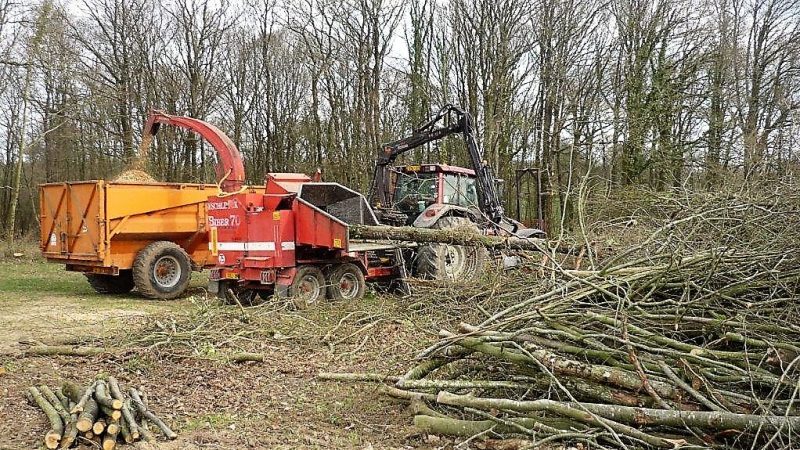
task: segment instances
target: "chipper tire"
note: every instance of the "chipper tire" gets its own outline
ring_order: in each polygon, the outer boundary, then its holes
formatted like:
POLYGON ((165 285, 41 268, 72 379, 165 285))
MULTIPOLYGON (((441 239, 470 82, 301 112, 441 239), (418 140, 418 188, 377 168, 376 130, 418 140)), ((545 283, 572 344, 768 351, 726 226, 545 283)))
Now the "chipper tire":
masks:
MULTIPOLYGON (((480 247, 440 244, 430 244, 419 247, 415 260, 415 275, 422 278, 434 280, 459 281, 465 281, 481 275, 484 270, 487 258, 487 249, 480 247)), ((465 227, 477 228, 473 222, 466 218, 448 216, 438 220, 432 227, 438 229, 465 227)))
POLYGON ((173 299, 181 295, 187 289, 191 276, 191 261, 187 253, 178 245, 169 241, 157 241, 148 245, 137 254, 133 267, 133 279, 136 287, 140 294, 150 299, 173 299))
POLYGON ((275 295, 280 298, 286 298, 291 300, 296 309, 301 310, 307 309, 319 303, 324 299, 326 294, 325 283, 325 278, 321 270, 314 266, 300 266, 291 285, 287 286, 283 285, 276 285, 275 290, 275 295))
POLYGON ((363 298, 366 288, 366 284, 364 275, 360 268, 354 264, 350 263, 332 265, 326 272, 327 298, 331 300, 355 300, 363 298))
POLYGON ((135 286, 131 270, 121 270, 118 276, 98 274, 85 274, 86 278, 90 285, 96 292, 101 294, 116 295, 129 293, 135 286))

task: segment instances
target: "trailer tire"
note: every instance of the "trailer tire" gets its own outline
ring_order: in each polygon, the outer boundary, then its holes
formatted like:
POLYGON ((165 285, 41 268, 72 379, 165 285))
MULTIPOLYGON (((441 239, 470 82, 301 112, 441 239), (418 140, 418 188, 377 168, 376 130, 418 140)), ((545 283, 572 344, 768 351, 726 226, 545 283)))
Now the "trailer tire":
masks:
POLYGON ((118 276, 99 274, 84 274, 89 284, 97 293, 104 294, 109 294, 116 295, 129 293, 134 287, 134 283, 131 270, 121 270, 118 276))
POLYGON ((307 265, 298 267, 295 277, 291 285, 276 285, 275 290, 275 295, 280 298, 287 298, 291 300, 295 308, 299 310, 304 310, 319 303, 325 296, 325 278, 322 272, 318 267, 307 265))
MULTIPOLYGON (((443 244, 429 244, 420 247, 417 252, 415 264, 415 274, 422 278, 435 280, 464 281, 479 276, 483 273, 487 257, 487 250, 482 247, 477 247, 443 244)), ((461 217, 446 216, 439 219, 431 228, 441 229, 461 227, 472 227, 477 229, 476 225, 467 218, 461 217)))
POLYGON ((133 279, 136 287, 140 294, 150 299, 173 299, 181 295, 187 289, 191 275, 191 261, 187 253, 178 245, 169 241, 157 241, 148 245, 137 254, 133 266, 133 279))
POLYGON ((330 267, 326 274, 327 294, 328 299, 333 300, 357 300, 363 298, 366 288, 366 283, 364 275, 360 268, 354 264, 349 263, 335 265, 330 267))

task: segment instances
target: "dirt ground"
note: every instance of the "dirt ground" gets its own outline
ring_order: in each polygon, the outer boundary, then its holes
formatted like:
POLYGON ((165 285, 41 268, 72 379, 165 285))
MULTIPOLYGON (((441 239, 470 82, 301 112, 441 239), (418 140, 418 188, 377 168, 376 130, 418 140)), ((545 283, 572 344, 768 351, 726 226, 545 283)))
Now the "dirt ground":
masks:
POLYGON ((0 261, 0 365, 0 449, 40 449, 47 426, 43 413, 26 403, 23 393, 28 386, 43 384, 58 386, 64 379, 87 383, 100 373, 114 375, 123 383, 144 388, 152 408, 180 434, 177 441, 160 443, 157 448, 173 449, 308 448, 448 448, 457 443, 416 433, 405 404, 380 394, 376 385, 323 382, 316 379, 317 373, 341 371, 403 374, 416 352, 434 339, 437 318, 394 297, 371 295, 354 304, 326 304, 312 310, 298 312, 270 303, 241 312, 237 307, 218 305, 204 295, 202 274, 195 277, 189 297, 173 301, 157 302, 135 296, 111 297, 95 294, 81 276, 30 257, 0 261), (78 341, 106 347, 109 354, 91 358, 25 355, 23 343, 59 343, 78 341), (261 352, 267 357, 263 363, 230 364, 224 356, 233 350, 261 352))

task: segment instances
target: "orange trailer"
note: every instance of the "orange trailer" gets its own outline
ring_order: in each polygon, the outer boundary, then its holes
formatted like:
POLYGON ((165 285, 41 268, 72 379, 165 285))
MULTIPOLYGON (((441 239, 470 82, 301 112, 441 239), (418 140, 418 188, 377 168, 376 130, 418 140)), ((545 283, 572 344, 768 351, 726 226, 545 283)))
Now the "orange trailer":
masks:
POLYGON ((40 186, 41 250, 47 261, 66 264, 66 270, 84 272, 90 283, 100 293, 127 293, 136 286, 141 294, 151 298, 173 298, 179 296, 188 286, 191 270, 200 270, 211 263, 209 258, 206 205, 207 198, 220 193, 217 185, 165 183, 137 183, 97 180, 89 181, 44 184, 40 186))
POLYGON ((140 150, 143 154, 162 125, 171 125, 195 132, 206 139, 217 152, 216 172, 218 184, 149 183, 92 181, 44 184, 40 186, 40 245, 42 253, 48 261, 66 264, 67 270, 83 272, 94 289, 102 293, 128 293, 135 287, 142 295, 152 298, 166 299, 178 297, 188 286, 191 270, 200 270, 210 263, 209 258, 206 203, 210 196, 222 196, 257 191, 244 187, 245 173, 240 152, 228 136, 214 126, 201 120, 152 111, 148 117, 140 150))

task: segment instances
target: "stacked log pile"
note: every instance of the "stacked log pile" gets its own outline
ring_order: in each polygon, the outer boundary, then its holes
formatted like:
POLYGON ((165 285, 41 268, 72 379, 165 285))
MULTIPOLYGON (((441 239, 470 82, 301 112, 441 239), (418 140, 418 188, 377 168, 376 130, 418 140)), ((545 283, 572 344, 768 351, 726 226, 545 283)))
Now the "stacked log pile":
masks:
POLYGON ((77 445, 82 441, 92 442, 104 450, 112 450, 120 443, 132 443, 142 440, 154 443, 155 438, 149 427, 148 423, 156 427, 169 439, 174 439, 178 436, 147 407, 141 393, 136 388, 129 388, 126 393, 113 376, 106 379, 99 379, 90 385, 84 387, 71 382, 65 382, 60 388, 52 389, 45 385, 29 388, 27 394, 29 401, 40 408, 48 418, 50 429, 45 436, 44 441, 47 449, 68 448, 77 445))
POLYGON ((590 446, 668 448, 688 446, 727 448, 797 448, 800 428, 800 321, 799 317, 800 257, 797 252, 800 209, 771 200, 713 197, 674 212, 668 222, 637 243, 586 270, 565 270, 550 260, 546 280, 533 280, 527 296, 518 285, 505 288, 518 294, 475 323, 464 323, 439 333, 440 340, 419 355, 419 361, 406 373, 396 377, 350 374, 322 374, 322 379, 384 381, 387 394, 412 401, 415 425, 426 433, 456 435, 468 438, 522 436, 537 445, 555 441, 566 443, 586 442, 590 446))

